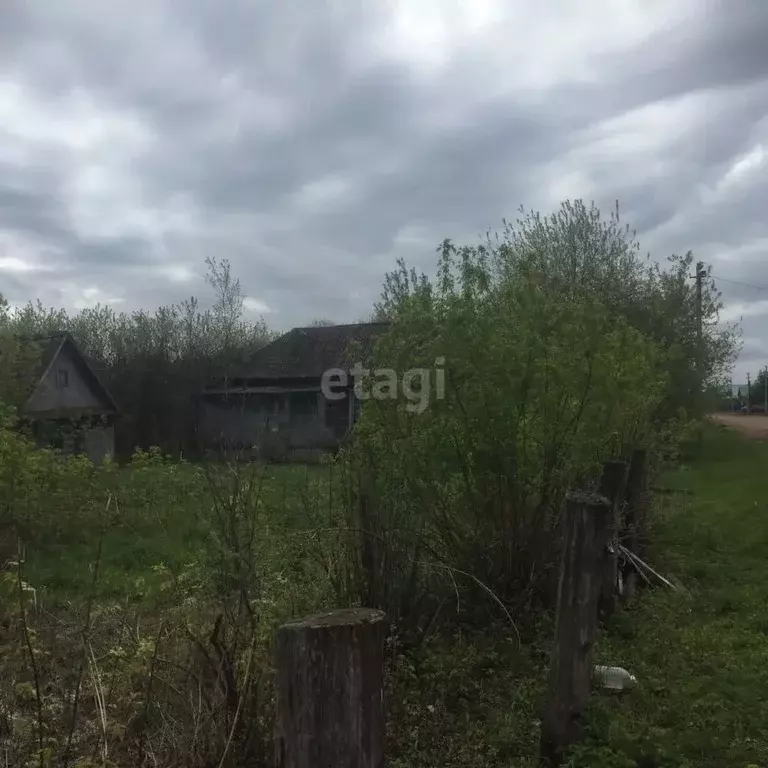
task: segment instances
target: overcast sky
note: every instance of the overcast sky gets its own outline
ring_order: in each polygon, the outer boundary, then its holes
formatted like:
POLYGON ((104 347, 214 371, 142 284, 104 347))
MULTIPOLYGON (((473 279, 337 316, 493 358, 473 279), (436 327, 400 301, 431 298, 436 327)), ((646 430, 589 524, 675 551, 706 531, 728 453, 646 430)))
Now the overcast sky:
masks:
POLYGON ((727 318, 743 316, 744 350, 734 380, 768 362, 768 3, 763 0, 531 0, 337 0, 272 0, 71 0, 57 3, 4 0, 0 4, 0 291, 15 305, 33 298, 72 309, 104 302, 129 310, 204 294, 205 256, 229 257, 249 297, 249 310, 280 330, 321 317, 352 322, 368 312, 397 256, 429 270, 437 243, 446 237, 469 243, 523 206, 548 211, 568 197, 594 200, 608 211, 619 198, 623 220, 636 226, 642 247, 658 258, 691 249, 719 275, 739 283, 722 283, 727 318))

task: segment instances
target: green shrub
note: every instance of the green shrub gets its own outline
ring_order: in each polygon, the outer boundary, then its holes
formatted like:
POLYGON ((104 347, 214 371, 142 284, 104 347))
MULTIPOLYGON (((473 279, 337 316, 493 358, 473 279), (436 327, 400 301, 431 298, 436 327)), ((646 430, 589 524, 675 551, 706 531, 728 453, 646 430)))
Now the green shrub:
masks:
POLYGON ((442 278, 435 286, 424 284, 402 301, 393 327, 377 348, 374 367, 404 371, 415 367, 434 368, 436 359, 445 358, 445 395, 417 414, 405 399, 367 401, 348 460, 365 482, 353 512, 352 526, 366 530, 358 556, 362 577, 361 598, 379 604, 398 618, 410 607, 420 611, 415 595, 434 589, 435 573, 448 568, 464 586, 486 585, 508 606, 531 599, 531 594, 550 590, 558 551, 558 515, 565 492, 574 485, 592 483, 604 460, 622 455, 651 432, 651 417, 663 394, 663 379, 655 370, 655 345, 597 301, 581 295, 562 296, 539 284, 534 273, 495 277, 482 252, 445 250, 440 264, 442 278))

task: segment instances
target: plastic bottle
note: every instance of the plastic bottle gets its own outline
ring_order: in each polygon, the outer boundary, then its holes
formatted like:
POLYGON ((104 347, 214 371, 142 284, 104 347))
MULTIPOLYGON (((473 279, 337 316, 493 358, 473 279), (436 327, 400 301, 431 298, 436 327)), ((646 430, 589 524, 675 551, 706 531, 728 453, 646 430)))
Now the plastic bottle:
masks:
POLYGON ((600 687, 612 691, 623 691, 631 689, 636 685, 637 681, 636 677, 621 667, 609 666, 595 666, 593 673, 595 680, 600 687))

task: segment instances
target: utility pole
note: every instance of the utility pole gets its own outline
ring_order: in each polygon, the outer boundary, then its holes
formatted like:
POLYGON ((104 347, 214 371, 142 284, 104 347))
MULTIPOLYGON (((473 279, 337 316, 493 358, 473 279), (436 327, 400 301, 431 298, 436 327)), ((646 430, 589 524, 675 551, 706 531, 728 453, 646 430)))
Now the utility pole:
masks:
POLYGON ((751 396, 751 382, 750 373, 747 373, 747 414, 751 413, 750 412, 751 396))
POLYGON ((707 273, 703 262, 699 261, 696 265, 695 279, 696 283, 696 297, 695 299, 696 329, 695 367, 698 380, 698 391, 696 394, 696 400, 701 399, 704 387, 703 340, 703 280, 707 273))
POLYGON ((764 379, 764 414, 768 416, 768 366, 766 366, 763 373, 764 379))
POLYGON ((706 275, 703 262, 697 262, 695 280, 696 278, 696 320, 697 326, 696 330, 697 338, 698 364, 701 365, 701 359, 703 331, 703 279, 706 275))

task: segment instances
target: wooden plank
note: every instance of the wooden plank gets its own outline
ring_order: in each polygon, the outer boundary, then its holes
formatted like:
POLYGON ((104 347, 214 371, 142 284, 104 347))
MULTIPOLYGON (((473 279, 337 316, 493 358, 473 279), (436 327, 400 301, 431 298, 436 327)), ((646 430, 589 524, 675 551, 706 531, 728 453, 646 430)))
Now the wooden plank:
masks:
POLYGON ((600 485, 600 493, 610 501, 612 506, 609 514, 606 518, 606 528, 602 532, 603 541, 597 543, 602 547, 602 583, 598 605, 599 617, 604 620, 615 613, 617 605, 619 554, 619 507, 622 502, 627 475, 627 464, 621 461, 609 461, 604 464, 600 485))
MULTIPOLYGON (((638 449, 633 452, 630 463, 626 489, 624 528, 622 537, 624 545, 634 554, 640 556, 644 555, 644 536, 650 504, 649 477, 649 458, 646 449, 638 449)), ((638 584, 637 571, 634 565, 628 560, 623 576, 624 584, 624 601, 629 602, 634 598, 638 584)))

